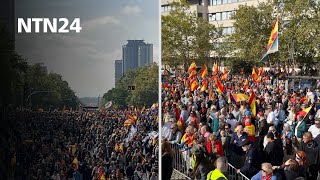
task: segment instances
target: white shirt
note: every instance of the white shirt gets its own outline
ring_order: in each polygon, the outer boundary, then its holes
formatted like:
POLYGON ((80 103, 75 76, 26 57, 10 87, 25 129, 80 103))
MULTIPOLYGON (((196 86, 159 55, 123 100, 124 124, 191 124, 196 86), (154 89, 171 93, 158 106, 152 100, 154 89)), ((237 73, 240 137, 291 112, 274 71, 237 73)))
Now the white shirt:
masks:
POLYGON ((273 123, 274 119, 274 112, 273 111, 269 112, 269 113, 267 117, 267 123, 269 124, 273 123))
POLYGON ((316 137, 320 134, 320 128, 318 128, 314 125, 311 125, 308 130, 310 133, 311 131, 311 133, 314 139, 316 137))
POLYGON ((171 130, 171 122, 167 122, 167 124, 166 122, 162 128, 161 132, 162 134, 162 138, 170 139, 168 138, 170 138, 171 130))

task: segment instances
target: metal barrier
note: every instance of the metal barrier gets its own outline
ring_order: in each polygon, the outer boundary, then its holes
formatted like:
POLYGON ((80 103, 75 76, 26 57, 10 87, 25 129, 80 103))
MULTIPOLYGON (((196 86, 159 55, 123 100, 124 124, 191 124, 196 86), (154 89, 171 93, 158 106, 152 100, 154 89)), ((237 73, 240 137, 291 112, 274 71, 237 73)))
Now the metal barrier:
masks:
POLYGON ((173 167, 175 171, 174 172, 171 179, 192 179, 187 175, 189 174, 188 170, 192 168, 191 165, 191 155, 190 150, 182 152, 181 151, 178 144, 171 144, 171 148, 172 148, 174 152, 173 161, 173 167))
POLYGON ((241 173, 237 173, 237 169, 229 163, 228 164, 228 180, 251 180, 245 176, 245 175, 240 172, 241 173))
MULTIPOLYGON (((191 180, 191 178, 187 176, 190 174, 189 170, 192 169, 191 154, 190 150, 182 152, 180 148, 179 149, 179 144, 171 144, 171 148, 172 148, 174 152, 173 161, 173 165, 174 171, 172 176, 171 179, 184 179, 191 180)), ((251 180, 245 176, 245 175, 241 173, 237 173, 237 169, 229 163, 228 164, 228 172, 227 177, 228 175, 228 180, 251 180)))

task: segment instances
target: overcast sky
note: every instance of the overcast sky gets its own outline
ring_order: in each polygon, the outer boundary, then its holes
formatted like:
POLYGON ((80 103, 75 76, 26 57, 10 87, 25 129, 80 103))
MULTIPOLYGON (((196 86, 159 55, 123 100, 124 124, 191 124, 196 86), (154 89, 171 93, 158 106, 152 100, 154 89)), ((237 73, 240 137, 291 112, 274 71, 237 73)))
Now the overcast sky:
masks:
POLYGON ((75 92, 78 97, 93 96, 102 95, 114 86, 114 60, 122 58, 122 45, 126 45, 126 40, 131 39, 142 39, 154 45, 154 61, 158 63, 159 59, 159 0, 60 0, 16 0, 16 18, 21 17, 39 17, 58 18, 65 17, 71 20, 80 16, 82 29, 81 33, 55 34, 16 34, 16 50, 30 62, 33 63, 43 62, 48 68, 50 72, 55 72, 61 74, 75 92))

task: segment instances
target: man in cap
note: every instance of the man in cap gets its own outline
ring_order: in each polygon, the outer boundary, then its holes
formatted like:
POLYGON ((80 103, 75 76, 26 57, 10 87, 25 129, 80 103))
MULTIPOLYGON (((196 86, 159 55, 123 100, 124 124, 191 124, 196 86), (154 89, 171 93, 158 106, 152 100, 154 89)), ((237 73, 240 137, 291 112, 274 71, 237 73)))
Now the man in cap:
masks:
POLYGON ((259 170, 256 168, 260 166, 259 158, 257 149, 252 145, 248 139, 244 139, 240 144, 243 150, 244 151, 246 152, 245 156, 245 160, 244 164, 241 169, 239 169, 238 168, 237 173, 242 173, 249 178, 250 178, 256 174, 259 170))

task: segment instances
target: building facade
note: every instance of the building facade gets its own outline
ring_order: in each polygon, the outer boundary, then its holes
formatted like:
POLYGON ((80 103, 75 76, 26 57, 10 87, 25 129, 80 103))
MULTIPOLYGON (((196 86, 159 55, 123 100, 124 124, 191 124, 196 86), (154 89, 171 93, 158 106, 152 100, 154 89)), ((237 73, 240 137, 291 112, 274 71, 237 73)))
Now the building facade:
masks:
POLYGON ((152 64, 153 54, 153 48, 152 44, 147 44, 142 40, 128 40, 128 43, 122 47, 122 70, 123 74, 127 72, 140 66, 147 65, 150 61, 152 64))
MULTIPOLYGON (((236 11, 240 5, 256 6, 261 2, 267 2, 267 0, 186 0, 191 4, 190 7, 190 11, 192 12, 196 12, 198 16, 198 17, 202 17, 208 20, 210 22, 209 23, 213 24, 217 27, 223 27, 223 34, 230 34, 234 32, 233 22, 234 22, 231 18, 232 16, 236 11)), ((168 4, 176 0, 161 0, 161 9, 162 15, 167 15, 171 9, 172 8, 168 4)))
POLYGON ((151 64, 152 63, 153 53, 153 45, 151 44, 147 44, 143 46, 141 46, 139 47, 138 52, 138 67, 151 64))
POLYGON ((123 75, 122 70, 122 60, 115 60, 115 82, 117 82, 121 77, 123 75))

